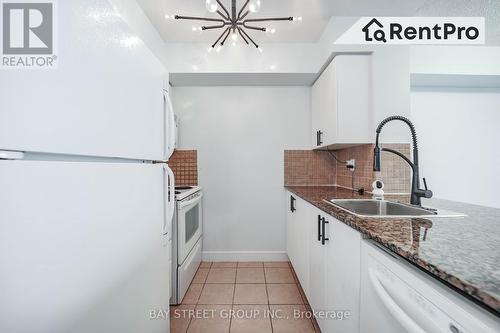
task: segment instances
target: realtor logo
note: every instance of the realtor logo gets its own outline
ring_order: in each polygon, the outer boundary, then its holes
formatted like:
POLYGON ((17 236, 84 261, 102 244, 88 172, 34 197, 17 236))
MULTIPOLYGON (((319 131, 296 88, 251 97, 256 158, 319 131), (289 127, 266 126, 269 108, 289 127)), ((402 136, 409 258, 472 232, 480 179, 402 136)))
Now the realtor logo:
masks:
POLYGON ((54 40, 55 25, 54 2, 50 1, 27 2, 7 1, 2 2, 2 22, 1 26, 2 30, 2 68, 49 68, 54 67, 57 57, 54 53, 55 49, 54 40))

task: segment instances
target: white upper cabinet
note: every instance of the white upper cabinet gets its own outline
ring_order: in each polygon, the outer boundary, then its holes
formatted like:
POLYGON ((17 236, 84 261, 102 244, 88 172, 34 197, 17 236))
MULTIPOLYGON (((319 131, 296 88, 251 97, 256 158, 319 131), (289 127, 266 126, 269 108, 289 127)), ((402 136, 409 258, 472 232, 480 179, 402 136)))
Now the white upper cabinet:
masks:
POLYGON ((327 67, 312 87, 312 137, 313 149, 324 148, 328 147, 333 149, 371 142, 373 129, 372 72, 371 55, 365 54, 337 55, 327 67))

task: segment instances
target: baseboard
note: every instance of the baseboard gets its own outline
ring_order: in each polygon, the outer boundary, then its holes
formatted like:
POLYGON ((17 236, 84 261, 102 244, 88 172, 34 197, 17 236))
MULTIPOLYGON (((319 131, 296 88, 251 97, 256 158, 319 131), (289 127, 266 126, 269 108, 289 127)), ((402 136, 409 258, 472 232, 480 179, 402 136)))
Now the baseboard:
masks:
POLYGON ((286 251, 202 251, 202 257, 203 261, 289 261, 286 251))

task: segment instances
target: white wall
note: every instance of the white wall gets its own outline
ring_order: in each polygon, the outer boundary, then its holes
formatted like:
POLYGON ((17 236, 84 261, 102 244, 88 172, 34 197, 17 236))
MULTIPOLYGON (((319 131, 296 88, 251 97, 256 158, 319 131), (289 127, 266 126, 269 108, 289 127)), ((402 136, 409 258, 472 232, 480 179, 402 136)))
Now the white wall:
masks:
POLYGON ((500 47, 472 46, 420 46, 411 46, 410 50, 410 69, 412 74, 431 74, 454 75, 500 75, 500 47))
POLYGON ((419 137, 421 176, 426 177, 430 189, 434 191, 434 197, 500 208, 500 200, 498 193, 500 182, 498 145, 500 141, 500 132, 498 128, 500 121, 500 89, 450 88, 421 88, 412 90, 411 99, 411 112, 419 137))
MULTIPOLYGON (((148 47, 163 64, 168 68, 167 55, 167 48, 159 33, 138 4, 136 0, 109 0, 113 7, 115 12, 128 24, 135 33, 148 47)), ((106 12, 99 13, 98 8, 92 14, 97 16, 102 15, 101 20, 105 20, 109 18, 106 12)))
POLYGON ((283 149, 310 149, 310 88, 306 87, 175 87, 173 91, 173 103, 180 120, 180 148, 198 149, 199 182, 204 189, 204 249, 206 258, 262 260, 285 258, 285 210, 283 182, 283 149), (237 251, 251 251, 243 254, 237 251))

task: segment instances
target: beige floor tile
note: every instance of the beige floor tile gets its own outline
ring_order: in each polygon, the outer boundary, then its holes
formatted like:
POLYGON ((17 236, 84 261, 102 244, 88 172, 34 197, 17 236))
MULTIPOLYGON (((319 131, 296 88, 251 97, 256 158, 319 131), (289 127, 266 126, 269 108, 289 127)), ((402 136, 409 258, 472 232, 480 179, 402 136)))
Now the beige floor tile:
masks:
POLYGON ((205 284, 201 293, 200 300, 199 298, 198 304, 232 304, 233 300, 234 288, 235 284, 205 284))
POLYGON ((266 289, 266 284, 236 284, 234 299, 233 304, 268 304, 267 294, 266 289))
POLYGON ((254 268, 263 267, 263 262, 238 262, 238 268, 254 268))
POLYGON ((186 333, 191 319, 188 311, 195 310, 195 305, 182 305, 178 306, 170 306, 170 333, 186 333))
POLYGON ((188 333, 229 333, 230 325, 230 319, 228 316, 228 314, 231 309, 231 305, 198 305, 196 308, 195 319, 194 317, 191 321, 188 329, 188 333))
POLYGON ((303 300, 301 296, 298 288, 296 284, 268 284, 267 287, 268 296, 269 300, 269 304, 284 304, 289 305, 304 304, 303 300))
POLYGON ((203 284, 198 284, 192 283, 194 284, 191 284, 186 293, 182 301, 182 304, 197 304, 199 298, 202 290, 203 288, 203 284))
POLYGON ((273 332, 276 333, 315 333, 314 328, 311 320, 306 317, 301 317, 295 318, 294 310, 304 311, 307 309, 303 306, 299 305, 281 305, 277 306, 270 306, 271 311, 280 315, 272 318, 273 332))
POLYGON ((235 283, 236 277, 236 268, 211 268, 209 272, 208 276, 206 280, 206 283, 235 283))
POLYGON ((197 283, 197 284, 201 283, 205 283, 208 273, 209 273, 209 269, 203 268, 199 268, 193 279, 192 283, 197 283))
POLYGON ((213 262, 212 264, 212 268, 236 268, 237 266, 237 262, 213 262))
POLYGON ((263 268, 238 268, 237 270, 236 283, 265 283, 264 270, 263 268))
POLYGON ((295 280, 292 273, 290 268, 265 268, 265 273, 266 283, 295 283, 295 280))
POLYGON ((267 305, 234 305, 233 308, 234 313, 233 317, 231 321, 231 326, 230 333, 272 333, 271 321, 268 312, 269 309, 267 305))
POLYGON ((210 268, 212 266, 212 262, 201 262, 200 267, 201 268, 210 268))
POLYGON ((264 262, 264 267, 282 268, 289 268, 289 262, 264 262))

